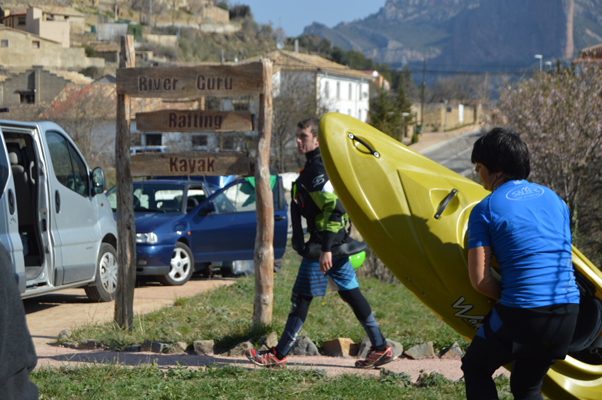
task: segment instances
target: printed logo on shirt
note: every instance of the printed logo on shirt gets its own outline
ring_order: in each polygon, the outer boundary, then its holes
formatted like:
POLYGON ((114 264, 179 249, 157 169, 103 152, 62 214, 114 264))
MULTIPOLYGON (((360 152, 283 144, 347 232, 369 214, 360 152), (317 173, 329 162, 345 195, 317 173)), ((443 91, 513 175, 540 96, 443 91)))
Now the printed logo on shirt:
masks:
POLYGON ((317 176, 313 179, 312 183, 314 187, 319 185, 323 183, 324 183, 325 179, 324 174, 322 174, 317 176))
POLYGON ((535 198, 539 197, 544 194, 543 188, 539 187, 533 187, 524 186, 513 189, 506 194, 506 198, 510 200, 522 201, 527 200, 531 200, 535 198))

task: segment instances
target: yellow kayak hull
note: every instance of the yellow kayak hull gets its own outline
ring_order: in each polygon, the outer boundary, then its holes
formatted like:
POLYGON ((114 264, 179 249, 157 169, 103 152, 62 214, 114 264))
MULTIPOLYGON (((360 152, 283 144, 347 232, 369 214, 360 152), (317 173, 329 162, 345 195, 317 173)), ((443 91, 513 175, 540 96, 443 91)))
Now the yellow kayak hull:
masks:
MULTIPOLYGON (((472 340, 484 317, 493 306, 492 300, 474 290, 469 279, 467 265, 467 223, 472 207, 490 193, 480 185, 421 155, 372 127, 354 118, 336 113, 329 113, 320 118, 319 143, 326 170, 338 196, 354 224, 372 250, 394 275, 424 304, 447 324, 468 340, 472 340)), ((602 399, 602 366, 586 364, 568 356, 564 361, 557 362, 549 372, 544 382, 543 393, 551 399, 602 399)), ((597 296, 602 298, 602 273, 573 246, 573 263, 597 288, 597 296)))

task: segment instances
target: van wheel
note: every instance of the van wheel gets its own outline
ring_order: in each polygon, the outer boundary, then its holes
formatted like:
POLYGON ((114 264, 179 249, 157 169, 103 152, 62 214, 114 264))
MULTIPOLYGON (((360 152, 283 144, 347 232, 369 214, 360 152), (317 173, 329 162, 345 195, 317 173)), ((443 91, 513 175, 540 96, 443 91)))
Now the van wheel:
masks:
POLYGON ((114 247, 106 242, 101 245, 97 266, 96 277, 94 282, 84 288, 89 299, 95 302, 106 302, 114 300, 116 292, 118 268, 117 261, 117 253, 114 247))
POLYGON ((171 262, 171 268, 169 274, 165 275, 158 275, 157 280, 162 284, 166 286, 177 286, 185 284, 191 277, 194 269, 194 261, 192 253, 188 246, 181 242, 177 242, 175 246, 171 262))

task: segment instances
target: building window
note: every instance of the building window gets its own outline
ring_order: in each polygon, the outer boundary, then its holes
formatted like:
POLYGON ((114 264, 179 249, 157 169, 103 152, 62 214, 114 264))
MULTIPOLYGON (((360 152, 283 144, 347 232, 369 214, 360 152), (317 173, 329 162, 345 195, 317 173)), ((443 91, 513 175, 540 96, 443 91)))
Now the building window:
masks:
POLYGON ((26 92, 28 93, 20 93, 20 103, 23 104, 35 104, 35 94, 31 92, 26 92))
POLYGON ((338 101, 341 98, 340 83, 341 82, 337 82, 336 87, 336 97, 338 101))
POLYGON ((362 99, 361 92, 361 84, 358 84, 358 91, 357 96, 359 101, 360 100, 362 99))
POLYGON ((348 94, 349 98, 347 99, 352 100, 352 85, 353 84, 349 83, 348 94))
POLYGON ((34 40, 33 42, 32 40, 32 48, 38 48, 39 50, 40 46, 40 41, 38 41, 34 40))
POLYGON ((208 144, 208 139, 207 135, 196 135, 192 136, 192 141, 193 147, 206 147, 208 144))
POLYGON ((358 111, 358 118, 361 122, 362 120, 362 113, 361 109, 359 110, 358 111))
POLYGON ((162 145, 162 134, 160 133, 154 133, 150 134, 145 134, 146 142, 146 146, 158 146, 162 145))
POLYGON ((18 25, 26 25, 26 17, 19 17, 18 20, 18 25))
POLYGON ((325 99, 329 99, 329 82, 327 81, 325 82, 324 91, 325 99))
POLYGON ((348 109, 348 115, 351 116, 352 116, 352 114, 351 109, 348 109))
POLYGON ((8 47, 8 40, 4 40, 4 39, 0 41, 0 47, 8 47))
POLYGON ((222 150, 227 149, 229 150, 234 149, 234 137, 233 135, 230 135, 222 137, 222 150))

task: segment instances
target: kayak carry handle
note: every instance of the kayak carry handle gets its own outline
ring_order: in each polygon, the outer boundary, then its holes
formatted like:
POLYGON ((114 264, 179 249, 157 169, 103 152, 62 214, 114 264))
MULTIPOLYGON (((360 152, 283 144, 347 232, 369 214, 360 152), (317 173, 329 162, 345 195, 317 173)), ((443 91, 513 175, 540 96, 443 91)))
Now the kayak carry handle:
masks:
POLYGON ((456 189, 452 189, 452 190, 444 200, 441 206, 438 210, 434 217, 435 219, 439 219, 447 206, 448 206, 454 196, 456 195, 457 191, 456 189))
POLYGON ((366 147, 371 154, 377 158, 381 157, 380 156, 380 154, 372 149, 365 141, 357 137, 351 133, 349 133, 348 136, 352 141, 357 141, 365 147, 366 147))

